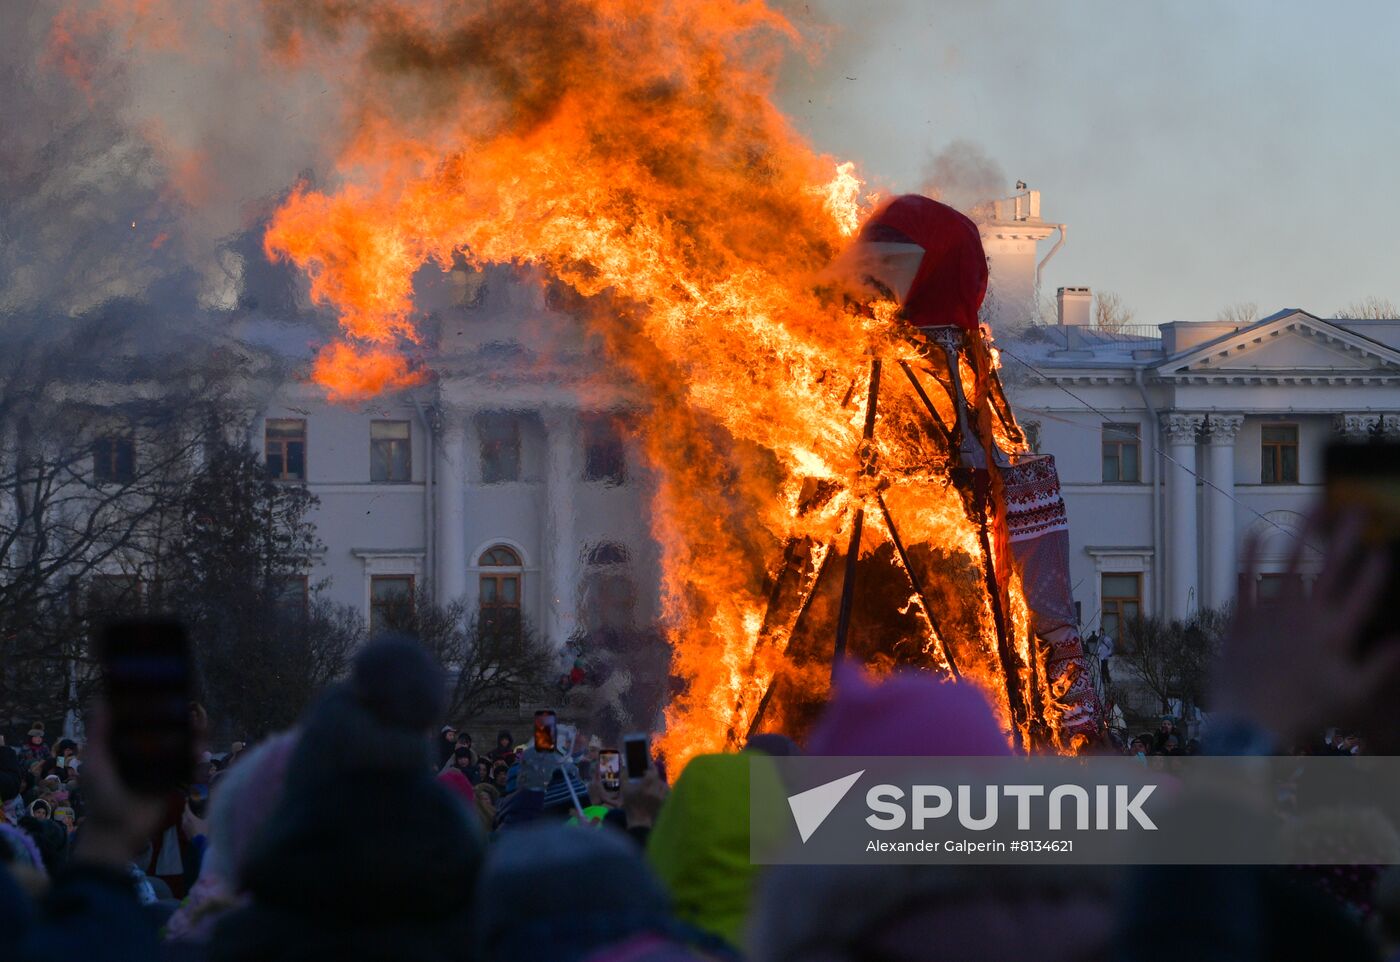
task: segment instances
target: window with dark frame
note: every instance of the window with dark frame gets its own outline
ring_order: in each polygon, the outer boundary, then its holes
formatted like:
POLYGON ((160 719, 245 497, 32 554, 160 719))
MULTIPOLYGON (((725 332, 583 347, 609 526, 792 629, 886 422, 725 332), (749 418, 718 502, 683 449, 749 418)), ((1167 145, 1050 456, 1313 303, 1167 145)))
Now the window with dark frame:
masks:
POLYGON ((625 446, 620 421, 612 414, 590 414, 581 418, 584 447, 584 477, 586 481, 620 485, 625 483, 627 478, 625 446))
POLYGON ((371 481, 377 483, 402 483, 411 481, 411 429, 409 420, 376 420, 371 422, 371 459, 371 481))
POLYGON ((309 612, 309 578, 305 574, 285 577, 278 587, 276 603, 280 612, 291 618, 305 618, 309 612))
POLYGON ((521 561, 519 555, 508 546, 498 545, 483 552, 479 563, 482 570, 479 577, 479 629, 483 634, 517 638, 521 630, 521 561))
POLYGON ((1297 424, 1266 424, 1261 426, 1261 484, 1298 484, 1299 447, 1297 424))
POLYGON ((370 608, 369 627, 371 638, 385 629, 394 614, 405 607, 411 612, 414 602, 415 580, 412 575, 372 575, 370 581, 370 608))
POLYGON ((96 439, 92 447, 94 481, 98 484, 131 484, 135 478, 135 440, 131 435, 125 434, 103 436, 96 439))
POLYGON ((1102 481, 1108 483, 1134 483, 1140 481, 1140 426, 1135 423, 1105 423, 1102 427, 1102 481))
POLYGON ((306 441, 307 435, 305 419, 267 419, 265 426, 265 460, 268 476, 275 480, 306 481, 306 441))
POLYGON ((1103 573, 1101 577, 1101 602, 1100 627, 1103 632, 1111 636, 1118 645, 1123 645, 1123 629, 1125 625, 1135 622, 1141 617, 1141 573, 1103 573))
POLYGON ((486 484, 518 481, 520 477, 521 457, 521 439, 519 418, 512 414, 504 413, 490 413, 477 416, 482 470, 482 482, 486 484))

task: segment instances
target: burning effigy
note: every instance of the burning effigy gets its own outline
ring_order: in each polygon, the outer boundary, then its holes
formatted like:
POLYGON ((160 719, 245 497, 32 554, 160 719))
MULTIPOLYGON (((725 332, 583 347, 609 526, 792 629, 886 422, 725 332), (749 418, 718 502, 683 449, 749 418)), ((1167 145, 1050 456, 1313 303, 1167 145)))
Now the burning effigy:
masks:
MULTIPOLYGON (((967 217, 930 198, 906 194, 879 207, 836 266, 842 295, 888 317, 895 337, 868 361, 861 406, 854 378, 846 402, 863 408, 858 475, 843 491, 847 513, 836 543, 804 539, 787 544, 759 634, 759 647, 783 650, 776 667, 764 666, 765 651, 755 653, 752 684, 737 703, 729 735, 731 745, 768 725, 789 732, 803 730, 826 698, 825 674, 845 658, 884 668, 913 666, 981 685, 999 705, 1015 747, 1072 749, 1098 734, 1099 709, 1078 636, 1067 577, 1066 517, 1052 458, 1029 453, 999 380, 996 351, 978 318, 989 276, 977 226, 967 217), (961 523, 944 512, 961 508, 961 523)), ((816 482, 805 490, 800 513, 838 497, 836 488, 816 482)))
MULTIPOLYGON (((332 399, 356 399, 425 382, 432 370, 414 298, 420 270, 521 264, 571 290, 571 307, 611 377, 629 384, 639 406, 636 443, 657 478, 649 505, 674 682, 659 748, 677 764, 766 728, 800 733, 827 696, 833 660, 849 657, 877 673, 912 666, 985 690, 1015 745, 1064 750, 1097 724, 1065 582, 1064 514, 1051 461, 1031 455, 999 386, 996 351, 977 319, 987 274, 975 224, 931 199, 905 196, 885 203, 868 193, 854 166, 813 150, 775 103, 779 67, 793 50, 814 54, 816 44, 782 12, 759 0, 530 0, 508 3, 431 0, 263 0, 252 19, 217 1, 219 27, 270 74, 316 80, 318 109, 336 114, 336 159, 322 179, 296 184, 268 220, 264 252, 303 271, 313 301, 337 315, 341 335, 321 348, 310 373, 332 399)), ((93 0, 88 17, 69 17, 64 38, 85 27, 179 51, 181 23, 160 0, 117 6, 93 0)))

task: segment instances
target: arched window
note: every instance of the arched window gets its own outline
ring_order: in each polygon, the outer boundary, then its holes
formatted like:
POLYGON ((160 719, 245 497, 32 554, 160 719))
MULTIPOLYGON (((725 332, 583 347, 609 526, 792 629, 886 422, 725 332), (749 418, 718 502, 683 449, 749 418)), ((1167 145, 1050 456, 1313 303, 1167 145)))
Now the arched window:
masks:
POLYGON ((504 545, 496 545, 483 552, 478 563, 481 568, 479 600, 479 628, 484 633, 518 636, 521 628, 521 596, 522 564, 519 554, 513 549, 504 545))

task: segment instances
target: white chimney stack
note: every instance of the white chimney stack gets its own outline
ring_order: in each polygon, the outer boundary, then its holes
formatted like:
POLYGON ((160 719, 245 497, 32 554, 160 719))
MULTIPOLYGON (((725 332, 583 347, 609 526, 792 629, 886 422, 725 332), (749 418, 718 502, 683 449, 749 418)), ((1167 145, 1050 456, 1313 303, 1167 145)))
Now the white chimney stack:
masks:
POLYGON ((1089 287, 1059 287, 1057 294, 1058 321, 1061 326, 1088 327, 1091 322, 1091 309, 1092 295, 1089 287))

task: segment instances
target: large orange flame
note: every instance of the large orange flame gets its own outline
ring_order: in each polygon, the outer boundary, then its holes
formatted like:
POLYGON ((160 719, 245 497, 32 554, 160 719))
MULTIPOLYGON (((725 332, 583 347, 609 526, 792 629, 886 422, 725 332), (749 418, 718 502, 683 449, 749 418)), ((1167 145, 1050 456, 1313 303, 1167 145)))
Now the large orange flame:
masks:
MULTIPOLYGON (((640 443, 659 471, 651 517, 662 552, 662 603, 684 689, 669 706, 662 748, 678 765, 695 753, 723 748, 736 723, 742 729, 780 665, 791 625, 765 625, 766 593, 786 544, 812 544, 817 555, 848 538, 852 508, 875 494, 858 454, 871 355, 924 365, 889 304, 854 308, 824 285, 822 273, 854 232, 870 203, 854 166, 815 153, 773 103, 777 67, 804 40, 792 22, 760 0, 261 0, 277 63, 317 64, 342 87, 350 138, 330 187, 298 186, 277 212, 266 234, 266 250, 306 271, 314 298, 337 311, 345 338, 320 352, 313 375, 335 397, 355 397, 409 384, 422 376, 401 350, 416 341, 414 276, 425 264, 524 263, 541 267, 582 294, 585 323, 648 403, 640 443), (814 482, 827 482, 836 493, 824 500, 804 498, 814 482)), ((907 385, 881 402, 880 459, 895 468, 883 496, 907 543, 973 571, 987 563, 978 535, 938 453, 920 445, 922 412, 907 385)), ((1008 717, 994 657, 993 598, 981 598, 964 619, 941 630, 969 633, 964 677, 981 683, 1008 717)), ((1023 659, 1030 664, 1028 617, 1014 571, 1002 570, 1023 659)), ((931 667, 941 656, 932 620, 925 618, 921 644, 931 667)), ((886 525, 873 511, 860 554, 871 555, 886 525)), ((917 613, 925 602, 909 595, 900 610, 917 613)))

